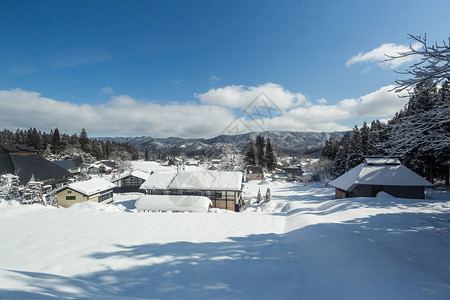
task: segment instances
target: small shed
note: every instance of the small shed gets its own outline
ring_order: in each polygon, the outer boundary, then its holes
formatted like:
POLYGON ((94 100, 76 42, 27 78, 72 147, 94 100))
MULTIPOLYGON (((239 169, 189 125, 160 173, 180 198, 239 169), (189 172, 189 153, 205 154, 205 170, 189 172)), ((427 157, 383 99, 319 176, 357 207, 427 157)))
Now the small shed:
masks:
POLYGON ((246 179, 247 181, 254 180, 264 180, 266 179, 263 171, 261 167, 257 166, 247 166, 246 169, 246 179))
POLYGON ((329 183, 330 185, 335 187, 335 198, 338 199, 352 197, 375 197, 380 192, 385 192, 395 197, 417 199, 424 199, 425 194, 424 189, 432 184, 406 167, 400 164, 398 160, 374 159, 366 159, 366 163, 362 163, 329 183))
POLYGON ((209 198, 202 196, 176 195, 144 195, 139 197, 135 203, 135 207, 140 211, 162 211, 185 212, 207 212, 212 204, 211 200, 209 198))

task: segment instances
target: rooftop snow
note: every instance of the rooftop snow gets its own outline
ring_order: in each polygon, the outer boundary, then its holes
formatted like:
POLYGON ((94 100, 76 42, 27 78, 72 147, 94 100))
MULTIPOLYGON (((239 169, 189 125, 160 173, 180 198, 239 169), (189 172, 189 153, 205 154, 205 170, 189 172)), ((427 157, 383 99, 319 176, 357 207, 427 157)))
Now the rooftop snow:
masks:
POLYGON ((397 158, 391 158, 373 157, 369 157, 365 158, 365 160, 368 165, 400 165, 401 163, 399 159, 397 158))
POLYGON ((352 190, 357 184, 393 186, 432 186, 432 184, 409 169, 402 165, 369 165, 362 163, 329 183, 332 186, 348 191, 352 190))
POLYGON ((110 181, 115 182, 117 181, 125 178, 131 175, 132 176, 145 180, 150 177, 150 173, 139 170, 135 170, 137 171, 127 172, 122 174, 117 178, 110 181))
POLYGON ((189 189, 212 190, 241 190, 242 180, 242 173, 240 172, 212 171, 209 170, 205 171, 185 171, 178 173, 156 173, 152 175, 141 185, 140 189, 189 189))
POLYGON ((68 185, 68 187, 83 194, 90 196, 115 187, 115 185, 108 181, 101 178, 95 178, 87 181, 83 181, 74 183, 68 185))
POLYGON ((179 172, 169 186, 169 189, 190 189, 213 190, 241 190, 242 186, 242 173, 238 172, 214 171, 208 171, 186 172, 179 172))

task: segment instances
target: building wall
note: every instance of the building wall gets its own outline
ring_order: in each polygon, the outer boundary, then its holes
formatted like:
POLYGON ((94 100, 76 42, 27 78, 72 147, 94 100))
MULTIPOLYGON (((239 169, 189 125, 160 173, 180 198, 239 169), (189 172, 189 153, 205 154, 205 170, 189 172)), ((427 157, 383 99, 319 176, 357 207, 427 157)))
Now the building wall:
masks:
MULTIPOLYGON (((100 196, 107 193, 99 193, 88 197, 80 193, 69 188, 67 188, 57 193, 58 201, 59 205, 63 207, 68 207, 76 203, 84 202, 88 201, 97 202, 98 204, 99 198, 100 196), (75 199, 73 200, 68 200, 67 197, 75 197, 75 199)), ((113 198, 110 198, 103 202, 105 203, 109 203, 113 201, 113 198)))
POLYGON ((246 177, 248 181, 251 180, 264 180, 264 174, 258 173, 247 173, 246 177))
POLYGON ((208 190, 177 190, 147 190, 146 193, 156 195, 191 195, 204 196, 209 198, 213 204, 212 207, 215 208, 228 209, 226 210, 236 211, 236 205, 240 199, 241 193, 240 191, 230 191, 208 190))
POLYGON ((133 192, 141 192, 143 191, 139 189, 142 184, 145 180, 137 177, 132 176, 128 176, 120 180, 115 181, 114 184, 116 184, 116 188, 114 188, 114 192, 118 193, 133 192))
POLYGON ((94 195, 97 197, 91 197, 89 198, 80 193, 77 192, 71 189, 67 188, 57 193, 58 201, 59 205, 63 207, 68 207, 76 203, 78 203, 88 201, 98 202, 98 195, 100 194, 94 195), (67 197, 75 197, 75 200, 67 200, 66 196, 67 197))
MULTIPOLYGON (((350 192, 350 197, 376 197, 378 192, 383 191, 395 197, 401 198, 420 199, 424 199, 424 186, 384 186, 362 185, 358 185, 355 189, 350 192)), ((340 199, 337 194, 337 188, 336 191, 336 199, 340 199)), ((339 195, 342 196, 342 193, 339 195)))

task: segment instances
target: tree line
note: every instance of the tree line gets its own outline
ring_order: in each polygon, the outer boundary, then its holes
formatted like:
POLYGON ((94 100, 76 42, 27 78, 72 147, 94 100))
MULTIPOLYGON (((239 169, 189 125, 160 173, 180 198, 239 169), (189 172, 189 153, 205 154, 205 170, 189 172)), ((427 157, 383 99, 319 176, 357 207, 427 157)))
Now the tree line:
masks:
POLYGON ((78 136, 75 132, 72 136, 65 133, 61 134, 57 127, 49 133, 39 131, 35 128, 31 128, 27 130, 18 129, 14 132, 7 129, 0 131, 0 145, 12 146, 20 144, 35 148, 39 154, 45 157, 63 158, 68 156, 72 158, 78 159, 84 162, 92 162, 92 160, 114 159, 129 160, 140 159, 140 152, 134 147, 126 143, 120 143, 108 141, 103 141, 89 138, 85 129, 83 128, 78 136))

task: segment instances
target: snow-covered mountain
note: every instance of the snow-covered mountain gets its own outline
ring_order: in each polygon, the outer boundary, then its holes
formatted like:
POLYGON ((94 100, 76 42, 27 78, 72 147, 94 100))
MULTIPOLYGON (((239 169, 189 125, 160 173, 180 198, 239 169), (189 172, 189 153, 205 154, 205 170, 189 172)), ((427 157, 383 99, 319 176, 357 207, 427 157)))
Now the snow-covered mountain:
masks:
POLYGON ((272 146, 279 152, 282 152, 287 155, 297 155, 299 154, 313 156, 317 157, 326 140, 330 137, 340 139, 345 132, 302 132, 280 131, 255 132, 237 135, 222 135, 212 138, 207 139, 203 138, 180 138, 176 137, 162 138, 154 138, 149 136, 135 137, 116 137, 112 138, 108 137, 98 139, 123 143, 127 143, 141 150, 148 150, 154 153, 165 153, 177 155, 182 153, 191 156, 196 155, 217 156, 223 153, 224 149, 230 149, 241 150, 248 144, 250 140, 255 141, 257 135, 260 134, 267 138, 270 137, 272 146))

